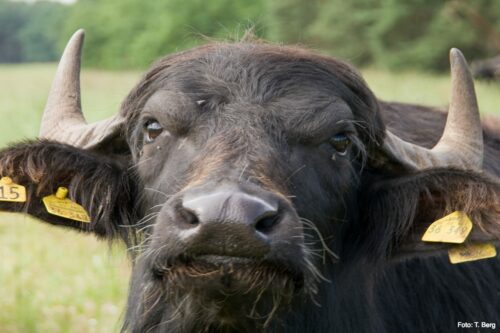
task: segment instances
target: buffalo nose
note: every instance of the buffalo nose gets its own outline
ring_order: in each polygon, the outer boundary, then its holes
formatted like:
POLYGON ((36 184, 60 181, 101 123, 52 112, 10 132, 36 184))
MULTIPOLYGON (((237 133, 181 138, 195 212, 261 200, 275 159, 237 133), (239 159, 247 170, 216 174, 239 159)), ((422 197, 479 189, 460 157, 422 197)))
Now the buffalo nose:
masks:
POLYGON ((180 236, 187 246, 187 250, 191 253, 201 255, 215 255, 237 257, 261 258, 267 255, 271 248, 271 243, 281 237, 279 225, 282 219, 279 212, 279 200, 271 194, 266 192, 258 196, 244 192, 236 188, 223 188, 209 193, 186 193, 182 200, 182 206, 177 208, 178 216, 177 223, 182 224, 180 236))
POLYGON ((187 212, 186 216, 193 215, 188 218, 189 223, 194 224, 202 224, 227 223, 244 225, 263 234, 269 233, 276 226, 279 221, 278 206, 278 201, 267 198, 263 198, 240 191, 230 190, 221 190, 213 193, 193 195, 186 195, 183 200, 182 206, 187 212))
POLYGON ((301 253, 301 223, 295 211, 288 201, 279 195, 251 184, 228 184, 216 185, 207 185, 200 187, 196 187, 184 190, 180 196, 172 199, 171 204, 164 206, 162 222, 155 225, 165 233, 166 237, 172 237, 172 241, 182 245, 183 253, 186 258, 203 257, 207 260, 225 260, 229 257, 249 259, 259 259, 271 258, 278 253, 301 253))

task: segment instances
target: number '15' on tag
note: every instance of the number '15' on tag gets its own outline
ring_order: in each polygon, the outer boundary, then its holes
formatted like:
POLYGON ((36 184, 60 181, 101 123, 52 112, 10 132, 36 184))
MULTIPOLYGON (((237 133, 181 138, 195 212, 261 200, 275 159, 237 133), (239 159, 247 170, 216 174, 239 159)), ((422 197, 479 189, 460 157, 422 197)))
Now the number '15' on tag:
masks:
POLYGON ((10 177, 2 177, 0 180, 0 201, 17 202, 26 202, 26 190, 24 186, 14 183, 10 177))

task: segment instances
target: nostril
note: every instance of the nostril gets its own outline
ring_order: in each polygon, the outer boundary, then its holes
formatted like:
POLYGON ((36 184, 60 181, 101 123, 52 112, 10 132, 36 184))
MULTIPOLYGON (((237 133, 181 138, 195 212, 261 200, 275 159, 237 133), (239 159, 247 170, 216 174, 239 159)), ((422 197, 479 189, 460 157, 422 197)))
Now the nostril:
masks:
POLYGON ((280 220, 280 215, 276 212, 272 212, 274 213, 267 214, 258 218, 255 225, 255 229, 260 232, 263 233, 267 233, 271 232, 274 227, 278 224, 280 220))
POLYGON ((189 209, 181 208, 178 213, 183 222, 192 226, 198 225, 200 222, 196 214, 190 210, 189 209))

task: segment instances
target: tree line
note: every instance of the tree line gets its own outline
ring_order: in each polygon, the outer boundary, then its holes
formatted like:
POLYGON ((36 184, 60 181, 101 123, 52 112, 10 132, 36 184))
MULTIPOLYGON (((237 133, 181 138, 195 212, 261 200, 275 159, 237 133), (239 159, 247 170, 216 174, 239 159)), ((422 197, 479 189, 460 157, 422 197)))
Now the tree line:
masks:
POLYGON ((118 69, 125 68, 143 68, 162 55, 181 50, 214 39, 239 39, 250 29, 259 38, 277 42, 304 44, 359 65, 373 65, 390 69, 413 68, 442 71, 448 67, 447 52, 452 47, 460 47, 472 60, 500 54, 500 0, 446 0, 442 1, 412 0, 405 1, 391 0, 238 0, 159 0, 153 1, 131 0, 79 0, 71 5, 41 1, 29 3, 0 0, 0 62, 32 62, 56 60, 70 34, 78 28, 86 28, 85 64, 94 67, 118 69))

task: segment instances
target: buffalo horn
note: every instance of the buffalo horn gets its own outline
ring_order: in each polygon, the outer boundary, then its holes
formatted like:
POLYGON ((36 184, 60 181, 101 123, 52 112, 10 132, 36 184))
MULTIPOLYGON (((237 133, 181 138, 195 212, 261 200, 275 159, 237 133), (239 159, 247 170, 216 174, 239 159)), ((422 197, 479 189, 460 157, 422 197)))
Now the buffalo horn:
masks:
POLYGON ((120 115, 88 125, 83 115, 81 107, 80 86, 80 76, 81 54, 84 38, 84 32, 81 28, 73 34, 64 51, 58 66, 52 85, 41 122, 41 126, 39 136, 45 139, 53 140, 69 144, 84 149, 90 149, 95 148, 108 139, 118 134, 123 124, 123 119, 120 115))
POLYGON ((482 169, 483 157, 484 153, 482 127, 472 77, 463 54, 457 49, 453 48, 450 52, 451 78, 452 82, 451 93, 451 99, 447 119, 444 131, 438 142, 431 150, 405 141, 387 130, 383 146, 383 150, 392 157, 408 167, 419 170, 440 167, 453 167, 461 169, 474 170, 478 171, 482 169))

